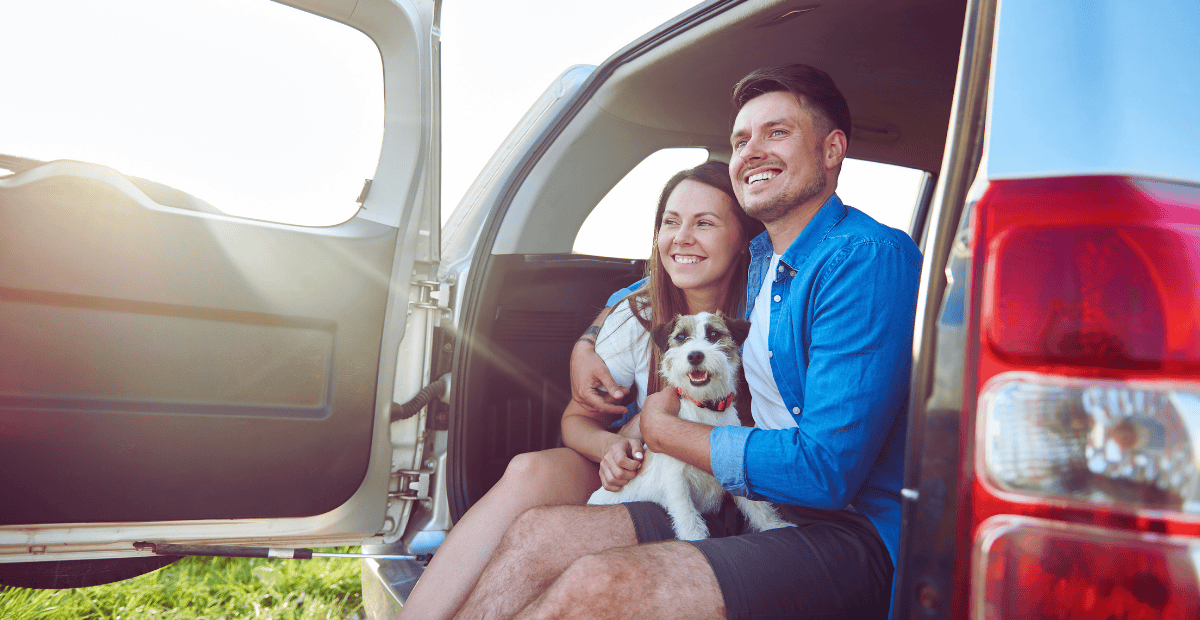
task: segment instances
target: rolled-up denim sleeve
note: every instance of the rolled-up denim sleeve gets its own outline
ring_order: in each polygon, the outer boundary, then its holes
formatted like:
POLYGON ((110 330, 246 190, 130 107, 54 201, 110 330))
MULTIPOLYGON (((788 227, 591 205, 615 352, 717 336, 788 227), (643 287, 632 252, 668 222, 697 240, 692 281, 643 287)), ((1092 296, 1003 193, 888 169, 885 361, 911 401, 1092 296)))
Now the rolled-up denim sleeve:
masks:
POLYGON ((746 445, 750 436, 756 429, 742 426, 717 426, 710 433, 710 461, 714 477, 726 490, 735 495, 746 496, 749 491, 746 479, 744 458, 746 445))

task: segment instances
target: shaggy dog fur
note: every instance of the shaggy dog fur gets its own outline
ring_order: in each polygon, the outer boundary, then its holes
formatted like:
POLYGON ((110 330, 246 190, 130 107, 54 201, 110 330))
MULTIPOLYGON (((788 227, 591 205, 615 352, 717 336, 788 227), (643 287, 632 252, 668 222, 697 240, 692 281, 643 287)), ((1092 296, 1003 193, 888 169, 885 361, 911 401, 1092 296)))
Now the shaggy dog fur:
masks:
MULTIPOLYGON (((678 390, 681 397, 680 418, 715 426, 740 424, 731 400, 736 392, 740 365, 739 348, 749 332, 749 322, 716 314, 700 313, 695 315, 681 316, 653 330, 652 339, 663 353, 660 371, 667 385, 678 390)), ((662 505, 671 518, 676 537, 681 540, 699 540, 708 538, 709 532, 701 514, 717 511, 726 493, 712 475, 667 455, 647 450, 639 474, 616 493, 601 488, 592 495, 588 503, 598 505, 640 501, 651 501, 662 505)), ((734 500, 755 532, 793 525, 781 518, 770 504, 736 496, 734 500)))

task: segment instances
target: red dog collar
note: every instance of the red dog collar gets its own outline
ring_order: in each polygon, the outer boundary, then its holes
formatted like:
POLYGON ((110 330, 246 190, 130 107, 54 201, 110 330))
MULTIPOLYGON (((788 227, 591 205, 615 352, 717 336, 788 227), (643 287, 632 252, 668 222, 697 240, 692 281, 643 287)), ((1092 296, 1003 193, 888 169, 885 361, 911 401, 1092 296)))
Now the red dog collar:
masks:
POLYGON ((732 393, 719 400, 713 401, 706 401, 702 402, 693 399, 682 391, 681 389, 677 388, 677 392, 680 397, 685 398, 699 407, 719 412, 726 410, 734 401, 736 393, 732 393))

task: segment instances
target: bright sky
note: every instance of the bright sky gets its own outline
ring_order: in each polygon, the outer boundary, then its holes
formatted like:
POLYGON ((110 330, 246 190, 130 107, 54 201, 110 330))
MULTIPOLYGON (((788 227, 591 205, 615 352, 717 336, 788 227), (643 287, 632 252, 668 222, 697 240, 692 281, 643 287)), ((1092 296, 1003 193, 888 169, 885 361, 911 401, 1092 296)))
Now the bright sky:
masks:
POLYGON ((570 66, 578 64, 597 65, 630 42, 696 4, 697 0, 606 0, 602 2, 575 2, 559 0, 445 0, 442 13, 443 117, 443 203, 452 208, 504 138, 551 82, 570 66))
MULTIPOLYGON (((561 72, 575 64, 598 65, 627 44, 696 4, 699 0, 608 0, 603 3, 565 2, 561 0, 514 0, 503 3, 485 0, 445 0, 442 19, 443 63, 443 220, 449 214, 492 153, 532 103, 561 72)), ((686 150, 653 155, 603 199, 581 230, 575 248, 576 252, 644 259, 651 246, 654 211, 662 184, 676 171, 704 161, 704 151, 686 150)), ((846 201, 892 227, 907 229, 921 174, 899 168, 850 161, 843 168, 838 193, 846 201)))
MULTIPOLYGON (((233 214, 303 224, 331 224, 351 216, 363 179, 372 177, 382 121, 380 101, 379 55, 362 34, 284 7, 247 0, 43 0, 7 5, 0 26, 0 54, 15 61, 5 65, 6 96, 0 98, 0 154, 42 159, 74 159, 108 165, 123 173, 174 186, 233 214), (120 4, 135 7, 129 15, 116 12, 120 4)), ((596 65, 631 41, 690 7, 695 0, 608 0, 603 3, 564 2, 560 0, 445 0, 442 15, 443 220, 447 218, 484 164, 537 97, 565 69, 576 64, 596 65)), ((660 186, 673 172, 701 161, 703 151, 655 155, 611 193, 584 227, 576 251, 643 258, 649 247, 653 210, 660 186)), ((848 165, 839 190, 843 198, 893 226, 906 227, 918 177, 848 165)))

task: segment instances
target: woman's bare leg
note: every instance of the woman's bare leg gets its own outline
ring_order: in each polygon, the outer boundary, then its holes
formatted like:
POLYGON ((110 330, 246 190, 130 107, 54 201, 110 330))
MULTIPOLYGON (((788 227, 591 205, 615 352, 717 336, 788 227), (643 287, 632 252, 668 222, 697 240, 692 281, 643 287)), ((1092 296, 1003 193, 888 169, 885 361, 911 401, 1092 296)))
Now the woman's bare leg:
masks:
POLYGON ((452 617, 474 585, 505 532, 515 519, 531 507, 553 505, 582 505, 600 485, 597 465, 570 448, 556 448, 538 452, 519 454, 511 460, 501 480, 470 508, 454 526, 415 586, 400 614, 400 619, 421 620, 438 620, 452 617))

